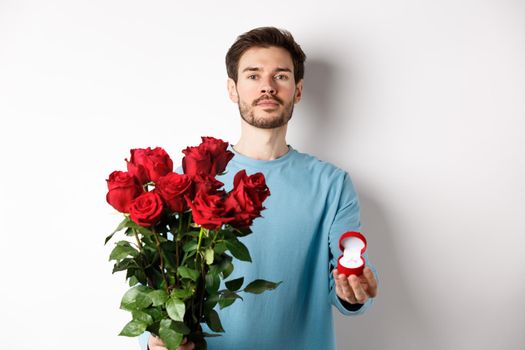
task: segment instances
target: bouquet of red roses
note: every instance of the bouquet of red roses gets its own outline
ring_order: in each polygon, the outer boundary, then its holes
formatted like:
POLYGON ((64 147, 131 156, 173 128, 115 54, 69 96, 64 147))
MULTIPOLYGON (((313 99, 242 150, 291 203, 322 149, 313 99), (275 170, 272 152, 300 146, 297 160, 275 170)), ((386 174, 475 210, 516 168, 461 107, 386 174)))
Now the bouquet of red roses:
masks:
POLYGON ((115 260, 113 272, 126 271, 126 277, 131 288, 123 296, 120 307, 131 312, 132 320, 124 326, 120 334, 126 336, 138 336, 146 331, 159 336, 170 350, 175 350, 185 337, 196 344, 196 349, 207 349, 204 337, 221 335, 203 332, 201 323, 205 322, 213 332, 224 332, 215 307, 225 308, 241 298, 238 292, 260 293, 275 288, 280 284, 260 279, 253 281, 242 288, 244 277, 225 281, 225 289, 220 289, 221 281, 227 279, 234 269, 232 258, 252 262, 248 248, 238 239, 251 233, 250 227, 254 219, 261 216, 264 201, 270 194, 263 173, 247 175, 244 169, 235 174, 232 191, 227 192, 221 188, 225 185, 215 178, 223 173, 234 154, 227 149, 228 143, 212 137, 203 137, 200 146, 185 148, 182 162, 183 174, 173 172, 173 161, 162 148, 132 149, 130 160, 126 159, 128 172, 113 171, 106 180, 108 185, 107 202, 118 211, 124 214, 124 218, 113 233, 106 238, 105 244, 119 231, 124 231, 126 238, 117 242, 110 255, 110 260, 115 260))

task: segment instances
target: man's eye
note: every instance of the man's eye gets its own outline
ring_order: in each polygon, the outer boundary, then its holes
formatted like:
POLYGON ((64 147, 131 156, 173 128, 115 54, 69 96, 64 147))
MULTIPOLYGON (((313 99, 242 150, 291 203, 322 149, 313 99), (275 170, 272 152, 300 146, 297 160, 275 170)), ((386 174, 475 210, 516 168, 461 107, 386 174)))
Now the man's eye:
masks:
POLYGON ((287 76, 283 74, 280 74, 275 77, 277 80, 285 80, 289 78, 287 76))
POLYGON ((246 78, 251 79, 255 79, 258 77, 255 75, 250 75, 246 78))

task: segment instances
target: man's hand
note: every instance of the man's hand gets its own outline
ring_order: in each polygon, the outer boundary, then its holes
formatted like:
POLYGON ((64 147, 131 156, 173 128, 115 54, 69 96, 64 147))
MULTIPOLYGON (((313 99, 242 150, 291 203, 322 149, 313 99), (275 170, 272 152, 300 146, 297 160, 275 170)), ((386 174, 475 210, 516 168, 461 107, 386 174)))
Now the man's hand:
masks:
MULTIPOLYGON (((151 335, 148 340, 148 344, 149 350, 167 350, 167 349, 161 338, 151 335)), ((195 347, 194 343, 190 342, 187 341, 187 338, 184 338, 181 344, 177 349, 178 350, 191 350, 195 347)))
POLYGON ((338 272, 337 268, 332 271, 336 286, 336 293, 339 298, 344 300, 351 304, 363 304, 370 298, 376 297, 377 293, 377 282, 371 269, 367 266, 363 269, 363 274, 359 276, 353 275, 347 276, 338 272))

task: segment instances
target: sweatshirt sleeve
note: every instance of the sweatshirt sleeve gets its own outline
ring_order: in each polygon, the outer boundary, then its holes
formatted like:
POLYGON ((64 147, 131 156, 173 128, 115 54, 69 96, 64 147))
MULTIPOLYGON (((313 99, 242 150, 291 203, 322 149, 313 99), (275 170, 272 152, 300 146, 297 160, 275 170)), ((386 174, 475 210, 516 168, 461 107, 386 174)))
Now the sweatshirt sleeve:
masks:
POLYGON ((149 348, 147 344, 148 343, 148 339, 150 335, 150 333, 146 331, 139 336, 138 341, 140 349, 141 350, 149 350, 149 348))
MULTIPOLYGON (((343 180, 337 185, 340 190, 340 194, 337 200, 335 200, 333 205, 337 205, 336 213, 329 231, 329 274, 330 302, 344 315, 358 315, 364 313, 368 308, 374 302, 373 298, 369 298, 365 304, 357 304, 353 305, 345 302, 338 297, 335 290, 335 282, 332 274, 332 270, 337 267, 337 259, 342 253, 339 248, 339 238, 345 231, 356 231, 361 232, 360 211, 360 206, 358 196, 348 172, 344 172, 343 180)), ((366 262, 366 266, 370 266, 377 280, 378 276, 376 269, 369 263, 367 251, 363 255, 366 262)))

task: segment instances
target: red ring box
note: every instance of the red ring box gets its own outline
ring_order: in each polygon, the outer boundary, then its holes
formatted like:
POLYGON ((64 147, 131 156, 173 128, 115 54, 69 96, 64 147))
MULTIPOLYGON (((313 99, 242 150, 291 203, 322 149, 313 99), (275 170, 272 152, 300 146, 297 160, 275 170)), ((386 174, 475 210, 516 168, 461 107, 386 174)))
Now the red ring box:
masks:
POLYGON ((367 246, 367 242, 365 237, 359 232, 352 231, 348 231, 340 236, 339 243, 339 247, 341 251, 345 252, 345 245, 348 246, 349 251, 354 257, 359 256, 362 263, 356 267, 354 263, 350 268, 344 265, 345 261, 344 259, 342 263, 341 260, 345 255, 341 255, 338 259, 338 267, 337 265, 338 272, 348 276, 353 274, 354 275, 361 275, 364 269, 366 262, 362 255, 365 251, 367 246), (362 245, 362 247, 359 252, 359 250, 362 245))

